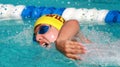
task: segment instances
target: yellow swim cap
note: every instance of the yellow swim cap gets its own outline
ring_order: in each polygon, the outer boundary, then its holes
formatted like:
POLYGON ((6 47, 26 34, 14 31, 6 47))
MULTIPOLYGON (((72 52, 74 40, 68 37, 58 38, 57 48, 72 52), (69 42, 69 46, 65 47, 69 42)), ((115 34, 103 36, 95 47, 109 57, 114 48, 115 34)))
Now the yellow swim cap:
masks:
POLYGON ((39 18, 35 23, 34 28, 38 25, 41 24, 48 24, 54 26, 56 29, 60 30, 62 26, 65 21, 62 17, 56 14, 47 14, 49 15, 45 15, 39 18))

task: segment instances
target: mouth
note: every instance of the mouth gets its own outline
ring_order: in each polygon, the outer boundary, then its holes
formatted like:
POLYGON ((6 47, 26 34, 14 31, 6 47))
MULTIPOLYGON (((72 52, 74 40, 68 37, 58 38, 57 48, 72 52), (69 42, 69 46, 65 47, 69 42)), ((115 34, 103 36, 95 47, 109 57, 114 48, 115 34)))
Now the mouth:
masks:
POLYGON ((51 46, 50 45, 49 43, 48 43, 43 43, 40 45, 46 48, 51 46))

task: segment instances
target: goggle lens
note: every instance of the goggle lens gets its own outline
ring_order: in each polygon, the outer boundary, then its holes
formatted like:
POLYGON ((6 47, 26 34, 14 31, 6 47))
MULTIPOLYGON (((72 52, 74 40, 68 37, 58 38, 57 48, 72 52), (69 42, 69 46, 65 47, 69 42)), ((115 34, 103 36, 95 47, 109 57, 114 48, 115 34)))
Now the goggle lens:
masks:
POLYGON ((38 33, 40 34, 44 34, 49 30, 49 26, 41 26, 39 29, 38 33))

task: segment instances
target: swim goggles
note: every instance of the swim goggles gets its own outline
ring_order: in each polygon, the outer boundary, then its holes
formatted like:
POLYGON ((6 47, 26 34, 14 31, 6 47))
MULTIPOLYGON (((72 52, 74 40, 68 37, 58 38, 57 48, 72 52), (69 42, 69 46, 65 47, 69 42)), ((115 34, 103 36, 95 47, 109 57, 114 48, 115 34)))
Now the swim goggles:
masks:
MULTIPOLYGON (((45 34, 47 31, 48 33, 48 31, 50 27, 51 26, 43 25, 39 27, 38 34, 45 34)), ((33 36, 33 41, 36 41, 36 37, 34 33, 33 36)))
POLYGON ((39 29, 38 33, 40 34, 44 34, 49 30, 49 26, 43 25, 44 26, 40 26, 39 29))

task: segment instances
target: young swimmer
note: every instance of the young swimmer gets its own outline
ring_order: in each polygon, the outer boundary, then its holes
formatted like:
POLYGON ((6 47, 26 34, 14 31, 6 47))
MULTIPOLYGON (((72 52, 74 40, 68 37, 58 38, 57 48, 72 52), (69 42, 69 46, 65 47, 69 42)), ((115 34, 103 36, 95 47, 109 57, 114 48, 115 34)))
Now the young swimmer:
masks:
MULTIPOLYGON (((52 42, 55 42, 56 46, 56 48, 66 56, 69 58, 76 59, 82 59, 77 55, 80 54, 84 54, 86 51, 85 47, 81 44, 83 43, 78 42, 74 39, 75 35, 76 37, 79 31, 80 33, 79 29, 79 25, 78 21, 74 20, 65 21, 62 17, 55 14, 47 14, 49 15, 45 15, 39 18, 36 22, 34 26, 34 40, 36 40, 41 46, 45 46, 46 47, 50 46, 51 41, 52 42)), ((90 41, 81 34, 79 35, 81 35, 80 39, 82 42, 89 43, 90 41)))

